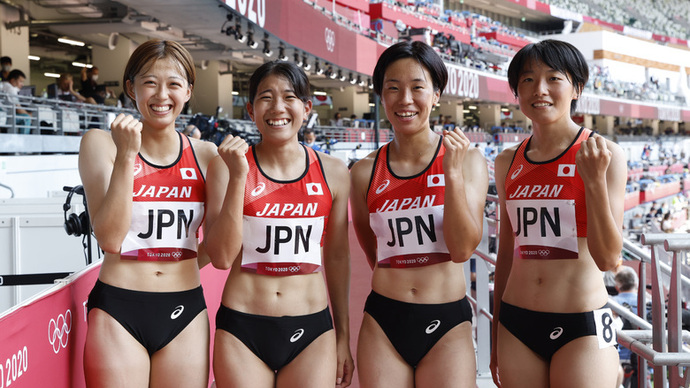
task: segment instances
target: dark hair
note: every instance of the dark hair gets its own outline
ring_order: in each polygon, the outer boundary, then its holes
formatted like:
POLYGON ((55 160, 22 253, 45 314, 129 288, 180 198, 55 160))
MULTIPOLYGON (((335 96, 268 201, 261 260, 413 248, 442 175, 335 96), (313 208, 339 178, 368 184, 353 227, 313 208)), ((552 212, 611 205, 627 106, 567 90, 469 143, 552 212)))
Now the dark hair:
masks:
POLYGON ((627 266, 622 266, 614 276, 614 280, 620 283, 620 290, 622 292, 635 290, 638 285, 638 276, 634 269, 627 266))
MULTIPOLYGON (((139 45, 131 55, 125 68, 123 79, 123 86, 126 92, 127 81, 134 82, 134 78, 151 67, 154 61, 170 57, 178 63, 183 74, 185 74, 190 88, 194 86, 196 74, 193 59, 189 52, 180 44, 174 41, 153 39, 139 45)), ((132 101, 136 103, 133 98, 129 93, 125 93, 132 101)))
POLYGON ((249 103, 253 104, 260 82, 265 78, 271 75, 275 75, 283 77, 291 84, 297 97, 305 103, 310 100, 311 96, 310 90, 310 86, 308 78, 302 69, 291 62, 287 62, 278 60, 265 63, 255 70, 251 76, 249 82, 249 103))
POLYGON ((315 131, 313 129, 309 128, 305 128, 303 132, 303 135, 310 134, 315 134, 315 131))
POLYGON ((25 74, 20 70, 16 69, 15 69, 11 71, 10 71, 7 77, 7 80, 17 79, 21 77, 24 78, 26 78, 25 74))
MULTIPOLYGON (((528 44, 518 51, 518 52, 513 58, 508 69, 508 81, 511 90, 516 97, 518 96, 517 89, 520 76, 526 65, 533 61, 541 62, 553 69, 566 75, 568 79, 572 84, 579 96, 588 80, 589 74, 588 65, 581 52, 575 47, 569 43, 552 39, 548 39, 540 42, 528 44)), ((573 99, 571 103, 571 115, 577 106, 577 100, 573 99)))
POLYGON ((425 43, 420 41, 402 41, 391 46, 382 53, 378 60, 373 73, 374 92, 380 96, 382 92, 384 78, 386 69, 394 62, 400 59, 408 58, 412 58, 416 60, 429 71, 434 89, 439 91, 441 96, 445 88, 448 77, 448 73, 445 65, 434 49, 425 43))
POLYGON ((0 58, 0 64, 6 64, 6 63, 11 65, 12 63, 12 59, 8 56, 3 56, 1 57, 0 58))

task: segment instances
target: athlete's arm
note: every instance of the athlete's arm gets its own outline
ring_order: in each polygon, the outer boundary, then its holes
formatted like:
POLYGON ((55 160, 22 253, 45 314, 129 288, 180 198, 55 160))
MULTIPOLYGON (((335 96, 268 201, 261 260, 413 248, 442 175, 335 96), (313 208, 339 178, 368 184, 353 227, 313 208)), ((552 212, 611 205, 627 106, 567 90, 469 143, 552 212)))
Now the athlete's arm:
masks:
POLYGON ((208 167, 206 219, 204 229, 205 234, 204 239, 205 250, 208 254, 214 267, 221 269, 229 269, 242 248, 242 240, 244 193, 247 174, 249 168, 245 154, 249 148, 243 139, 229 135, 223 141, 218 148, 219 157, 214 158, 208 167))
POLYGON ((470 149, 470 140, 458 129, 451 131, 444 131, 443 143, 445 148, 445 153, 443 160, 445 188, 443 229, 446 245, 454 262, 464 262, 468 260, 481 240, 483 229, 483 214, 488 186, 488 175, 486 161, 478 149, 470 149))
POLYGON ((353 226, 360 245, 371 268, 373 269, 376 263, 377 240, 369 222, 369 212, 366 200, 366 194, 374 165, 375 153, 372 153, 354 164, 350 171, 351 183, 350 201, 353 226))
POLYGON ((490 367, 493 378, 495 384, 500 387, 498 370, 497 351, 498 345, 497 334, 499 322, 500 305, 511 269, 514 256, 514 235, 506 207, 505 179, 515 152, 514 147, 499 154, 495 160, 495 172, 496 186, 499 199, 499 224, 498 247, 495 271, 494 276, 494 304, 492 330, 492 344, 491 365, 490 367))
POLYGON ((142 123, 129 115, 119 114, 112 123, 110 133, 95 129, 88 131, 83 137, 80 144, 79 163, 80 174, 87 198, 92 228, 100 246, 105 252, 118 254, 131 224, 131 219, 133 196, 133 182, 134 162, 141 146, 141 137, 142 123))
POLYGON ((349 309, 350 261, 348 229, 348 197, 350 190, 350 185, 347 168, 341 160, 325 155, 320 155, 328 184, 333 196, 332 207, 328 219, 324 241, 324 267, 333 313, 336 334, 337 356, 337 376, 336 386, 345 387, 350 386, 354 370, 354 363, 350 348, 349 309))
POLYGON ((577 169, 584 183, 587 212, 587 242, 589 250, 600 271, 608 271, 615 267, 620 256, 623 244, 622 230, 624 207, 625 186, 627 175, 625 157, 620 147, 600 136, 596 135, 582 142, 581 147, 576 156, 577 169))
MULTIPOLYGON (((214 143, 205 141, 198 140, 193 138, 189 138, 191 144, 197 157, 200 169, 205 179, 205 182, 208 182, 208 167, 210 163, 218 154, 217 147, 214 143)), ((198 244, 197 251, 197 264, 200 269, 204 267, 211 262, 211 260, 206 250, 205 244, 202 242, 198 244)), ((206 201, 205 208, 208 208, 208 201, 206 201)), ((203 234, 203 228, 199 231, 203 234)))

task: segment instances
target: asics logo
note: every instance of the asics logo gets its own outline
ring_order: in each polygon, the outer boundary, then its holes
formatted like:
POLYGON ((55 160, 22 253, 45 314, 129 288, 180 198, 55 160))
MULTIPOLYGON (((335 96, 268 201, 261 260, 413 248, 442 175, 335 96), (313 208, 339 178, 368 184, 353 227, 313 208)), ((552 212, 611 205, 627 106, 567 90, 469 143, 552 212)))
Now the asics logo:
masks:
POLYGON ((385 180, 385 182, 379 186, 376 190, 376 194, 380 194, 382 192, 387 188, 390 183, 390 180, 385 180))
POLYGON ((305 332, 304 329, 300 328, 301 329, 296 330, 294 334, 290 337, 290 342, 293 343, 299 340, 305 332))
POLYGON ((178 305, 172 313, 170 317, 172 320, 176 319, 181 315, 184 310, 184 306, 182 305, 178 305))
POLYGON ((562 327, 557 327, 549 334, 550 339, 555 340, 559 338, 562 334, 564 330, 562 327))
POLYGON ((440 325, 440 320, 433 320, 429 326, 425 329, 425 333, 428 334, 430 334, 437 330, 437 329, 440 325))
POLYGON ((523 169, 524 165, 520 165, 511 175, 511 179, 515 179, 521 172, 523 169))
POLYGON ((266 186, 264 182, 259 182, 257 186, 251 193, 252 196, 257 196, 263 192, 266 186))
POLYGON ((142 170, 142 165, 138 163, 137 162, 134 166, 134 168, 133 175, 135 176, 139 174, 142 170))

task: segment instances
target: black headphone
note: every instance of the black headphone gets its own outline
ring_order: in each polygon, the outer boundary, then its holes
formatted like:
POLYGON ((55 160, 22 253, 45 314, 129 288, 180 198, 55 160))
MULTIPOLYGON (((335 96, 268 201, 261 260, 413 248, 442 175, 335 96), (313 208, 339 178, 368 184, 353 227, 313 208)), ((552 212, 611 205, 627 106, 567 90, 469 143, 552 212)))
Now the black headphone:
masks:
POLYGON ((78 215, 73 212, 68 215, 67 213, 71 208, 71 201, 72 197, 75 193, 83 196, 83 201, 85 209, 87 209, 86 196, 85 198, 83 186, 79 185, 74 187, 64 186, 63 190, 68 192, 63 208, 64 214, 64 228, 67 234, 77 236, 86 235, 90 233, 90 222, 87 210, 83 211, 78 215))

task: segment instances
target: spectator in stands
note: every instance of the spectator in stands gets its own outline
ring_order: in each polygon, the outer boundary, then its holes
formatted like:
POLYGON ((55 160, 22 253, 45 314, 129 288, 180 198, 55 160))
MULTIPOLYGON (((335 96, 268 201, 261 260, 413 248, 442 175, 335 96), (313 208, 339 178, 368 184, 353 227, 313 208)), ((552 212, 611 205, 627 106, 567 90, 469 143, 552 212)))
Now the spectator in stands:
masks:
POLYGON ((303 133, 303 143, 304 145, 313 149, 317 151, 323 152, 323 151, 320 146, 316 144, 316 136, 315 132, 311 129, 305 129, 303 133))
POLYGON ((426 387, 452 386, 473 388, 476 383, 476 363, 472 335, 472 310, 468 301, 463 264, 467 261, 481 240, 483 214, 488 185, 487 163, 478 149, 472 147, 468 138, 458 128, 438 134, 430 128, 430 115, 446 87, 448 71, 435 50, 421 41, 403 41, 389 47, 380 56, 373 72, 374 91, 381 97, 382 105, 395 133, 392 141, 354 164, 351 171, 352 188, 351 201, 353 223, 359 242, 373 271, 372 288, 365 305, 365 312, 359 334, 357 360, 361 387, 412 387, 423 382, 426 387), (423 227, 405 220, 425 220, 423 227))
POLYGON ((232 267, 226 282, 217 316, 214 346, 214 375, 218 387, 348 387, 355 369, 350 349, 348 295, 349 283, 348 206, 349 184, 348 170, 342 161, 329 155, 319 154, 299 143, 298 133, 312 107, 309 81, 303 70, 292 62, 274 61, 263 64, 250 76, 247 109, 261 136, 261 141, 250 148, 240 137, 227 136, 218 149, 220 156, 209 166, 205 243, 214 266, 224 269, 232 267), (295 249, 280 241, 285 232, 291 234, 295 249), (329 298, 333 314, 331 318, 329 298))
POLYGON ((124 71, 123 85, 129 98, 135 101, 141 119, 122 113, 115 118, 108 131, 90 129, 82 138, 79 157, 79 169, 86 195, 94 233, 105 254, 97 281, 88 298, 88 327, 83 357, 86 386, 169 387, 208 388, 209 356, 209 324, 199 270, 210 261, 198 243, 198 233, 203 219, 206 199, 205 180, 207 166, 217 154, 216 145, 183 136, 175 130, 175 122, 192 93, 195 80, 195 65, 189 52, 179 43, 172 41, 150 40, 139 45, 130 56, 124 71))
POLYGON ((499 246, 497 255, 491 368, 495 383, 503 388, 522 387, 615 387, 619 366, 612 312, 605 307, 608 297, 601 273, 617 266, 623 245, 622 231, 626 175, 626 158, 620 146, 575 123, 571 117, 588 77, 588 66, 581 52, 569 43, 548 39, 523 47, 511 61, 508 71, 509 86, 518 100, 520 109, 533 123, 533 133, 528 139, 501 152, 495 162, 495 174, 500 207, 499 246), (570 188, 548 194, 528 189, 543 184, 570 188), (602 322, 596 327, 586 322, 602 322))
POLYGON ((49 85, 48 90, 49 97, 71 102, 79 102, 91 104, 96 104, 96 101, 91 97, 86 97, 74 90, 74 85, 73 76, 68 73, 62 73, 58 79, 56 84, 49 85))
POLYGON ((81 71, 81 88, 80 92, 84 97, 93 99, 98 104, 104 104, 106 99, 114 95, 113 91, 103 85, 98 85, 97 81, 99 76, 99 71, 98 67, 94 66, 90 68, 84 67, 81 71))
POLYGON ((5 81, 8 79, 10 71, 12 70, 12 59, 8 56, 3 56, 1 57, 0 58, 0 81, 5 81))
POLYGON ((330 121, 332 126, 342 127, 343 125, 343 121, 342 116, 340 112, 336 112, 334 115, 334 119, 330 121))
POLYGON ((6 79, 0 83, 0 92, 8 94, 8 101, 12 103, 15 107, 16 118, 15 122, 20 134, 29 134, 31 129, 30 125, 31 123, 31 114, 23 108, 17 96, 24 85, 25 79, 26 79, 25 74, 16 68, 15 70, 10 71, 6 79))
POLYGON ((185 135, 196 139, 200 139, 201 137, 201 132, 197 126, 193 124, 188 124, 183 131, 183 135, 184 133, 185 135))
MULTIPOLYGON (((638 285, 639 283, 637 274, 633 268, 621 265, 614 277, 615 284, 618 294, 612 299, 630 310, 634 314, 638 314, 638 285)), ((637 380, 637 357, 630 357, 633 355, 631 350, 621 345, 618 347, 620 362, 630 364, 633 372, 633 380, 637 380)), ((631 330, 634 328, 628 319, 622 319, 623 325, 622 330, 631 330)))
POLYGON ((667 233, 671 233, 674 231, 673 222, 670 210, 663 215, 663 219, 661 223, 661 228, 663 232, 667 233))

